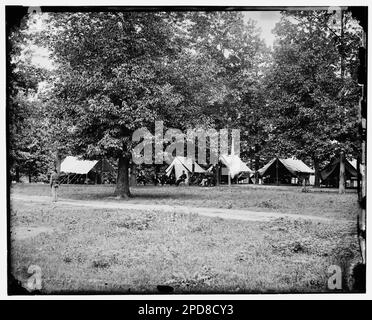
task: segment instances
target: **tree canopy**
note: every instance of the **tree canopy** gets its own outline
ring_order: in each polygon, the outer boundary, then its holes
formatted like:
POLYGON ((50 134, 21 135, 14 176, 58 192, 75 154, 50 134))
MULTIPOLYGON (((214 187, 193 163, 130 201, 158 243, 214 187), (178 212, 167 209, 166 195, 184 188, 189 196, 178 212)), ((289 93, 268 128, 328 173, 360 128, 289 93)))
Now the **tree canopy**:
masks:
POLYGON ((117 196, 130 197, 128 170, 131 164, 132 133, 142 126, 154 131, 155 121, 163 121, 164 129, 173 128, 184 130, 189 128, 240 129, 242 157, 255 158, 255 169, 258 169, 260 156, 292 156, 311 161, 317 172, 324 162, 341 150, 354 156, 359 152, 358 135, 358 110, 359 88, 354 74, 358 64, 357 53, 360 42, 360 28, 347 12, 341 17, 330 16, 326 11, 298 11, 284 12, 275 29, 276 41, 272 49, 266 46, 253 20, 246 20, 240 11, 221 11, 207 12, 116 11, 112 12, 61 12, 44 14, 43 19, 46 27, 41 31, 30 34, 26 23, 10 34, 9 41, 12 45, 9 88, 10 150, 12 166, 34 175, 45 171, 57 157, 57 165, 62 155, 73 154, 91 158, 110 157, 118 162, 117 196), (49 49, 55 69, 47 70, 32 65, 29 54, 25 49, 32 43, 49 49))
POLYGON ((328 25, 328 17, 326 12, 319 12, 307 11, 284 14, 274 31, 278 35, 273 54, 273 64, 265 79, 266 90, 269 94, 267 109, 267 115, 271 124, 271 150, 280 156, 291 154, 300 158, 311 158, 316 169, 322 161, 328 159, 342 148, 355 156, 358 149, 358 109, 359 89, 356 80, 353 76, 360 39, 356 36, 351 17, 344 27, 346 31, 343 36, 342 43, 342 50, 348 58, 340 57, 340 39, 328 25), (342 74, 340 68, 345 68, 342 74))

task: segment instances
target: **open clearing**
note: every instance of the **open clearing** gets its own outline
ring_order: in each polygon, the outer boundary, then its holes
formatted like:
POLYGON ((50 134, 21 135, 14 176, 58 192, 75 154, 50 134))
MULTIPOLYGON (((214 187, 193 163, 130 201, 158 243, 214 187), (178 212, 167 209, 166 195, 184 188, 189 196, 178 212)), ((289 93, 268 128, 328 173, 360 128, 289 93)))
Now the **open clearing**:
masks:
MULTIPOLYGON (((268 221, 272 219, 279 218, 318 220, 328 220, 331 219, 318 216, 297 214, 290 214, 275 212, 253 211, 240 209, 227 209, 203 207, 165 205, 157 204, 144 204, 132 203, 124 201, 109 201, 93 200, 89 201, 79 200, 60 199, 54 206, 72 206, 108 209, 118 209, 136 211, 136 210, 149 211, 153 211, 153 210, 165 212, 193 214, 194 213, 203 216, 248 221, 268 221)), ((41 203, 51 203, 50 197, 42 196, 35 196, 13 195, 12 200, 41 203)))
POLYGON ((133 187, 134 198, 128 201, 112 198, 113 186, 61 186, 61 196, 71 200, 123 202, 133 204, 183 205, 196 209, 190 212, 179 210, 170 211, 158 210, 156 206, 151 210, 86 207, 66 204, 46 202, 28 202, 16 200, 17 196, 47 196, 50 190, 47 185, 17 185, 12 188, 11 217, 11 269, 16 278, 22 281, 28 279, 27 268, 32 264, 40 266, 42 271, 43 289, 44 293, 83 292, 157 293, 157 285, 168 285, 173 287, 175 293, 219 292, 327 292, 327 268, 333 264, 341 265, 346 280, 349 265, 359 259, 355 217, 357 212, 356 194, 351 193, 341 196, 334 193, 301 193, 299 188, 253 188, 242 186, 210 188, 188 187, 133 187), (281 216, 263 221, 242 221, 197 215, 197 207, 243 209, 266 213, 277 212, 324 217, 329 219, 298 219, 281 216))
MULTIPOLYGON (((98 200, 130 204, 155 205, 160 205, 238 209, 266 212, 277 212, 291 214, 299 214, 341 219, 355 219, 358 208, 357 196, 356 191, 342 195, 332 192, 311 192, 305 193, 301 192, 301 187, 288 187, 241 185, 234 185, 230 188, 226 186, 206 188, 202 187, 146 186, 131 187, 133 197, 128 200, 117 199, 113 196, 115 185, 61 185, 59 193, 59 197, 74 200, 98 200)), ((50 186, 43 184, 17 184, 12 187, 11 191, 13 195, 45 196, 50 197, 50 186)))

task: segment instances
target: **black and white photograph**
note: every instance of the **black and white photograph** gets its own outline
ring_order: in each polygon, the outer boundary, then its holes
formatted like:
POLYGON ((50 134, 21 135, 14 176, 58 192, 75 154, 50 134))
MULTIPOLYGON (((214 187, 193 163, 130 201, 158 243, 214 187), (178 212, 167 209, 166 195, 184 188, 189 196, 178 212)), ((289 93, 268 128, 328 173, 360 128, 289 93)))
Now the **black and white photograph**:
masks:
MULTIPOLYGON (((366 294, 367 101, 368 6, 280 6, 161 6, 107 6, 59 4, 54 6, 5 5, 6 96, 4 100, 6 119, 6 184, 7 204, 2 207, 7 219, 7 294, 11 296, 94 295, 221 295, 358 294, 366 294)), ((218 312, 225 315, 234 311, 224 304, 218 312)), ((147 306, 137 313, 151 314, 147 306)))

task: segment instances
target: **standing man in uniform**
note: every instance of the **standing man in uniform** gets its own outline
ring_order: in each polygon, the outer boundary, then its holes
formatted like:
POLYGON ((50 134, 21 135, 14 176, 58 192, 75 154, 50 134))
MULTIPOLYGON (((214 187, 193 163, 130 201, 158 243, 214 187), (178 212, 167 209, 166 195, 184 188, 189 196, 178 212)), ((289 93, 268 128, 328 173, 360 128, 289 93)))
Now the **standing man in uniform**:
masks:
POLYGON ((50 184, 52 192, 52 200, 53 202, 57 202, 57 198, 59 185, 59 177, 58 173, 56 169, 55 168, 53 172, 51 175, 50 180, 50 184))

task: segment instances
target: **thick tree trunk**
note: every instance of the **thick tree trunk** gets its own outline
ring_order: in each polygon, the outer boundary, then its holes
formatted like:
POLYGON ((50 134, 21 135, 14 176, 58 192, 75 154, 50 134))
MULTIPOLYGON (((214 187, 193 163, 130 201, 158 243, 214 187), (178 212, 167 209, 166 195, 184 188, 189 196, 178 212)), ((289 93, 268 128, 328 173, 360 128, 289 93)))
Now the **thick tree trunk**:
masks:
POLYGON ((216 166, 216 178, 215 176, 216 180, 216 184, 217 186, 220 185, 220 165, 219 162, 216 166))
POLYGON ((29 183, 32 183, 32 176, 30 172, 28 175, 29 183))
POLYGON ((132 164, 130 171, 130 186, 136 186, 137 184, 136 178, 137 172, 135 164, 132 164))
POLYGON ((254 169, 255 171, 255 184, 259 184, 259 176, 258 172, 259 168, 259 163, 260 159, 259 155, 256 154, 255 157, 254 169))
POLYGON ((115 192, 115 195, 122 198, 127 198, 131 196, 130 192, 129 181, 129 157, 126 157, 120 156, 118 160, 118 165, 117 180, 115 192))
POLYGON ((61 164, 62 160, 62 156, 60 152, 58 151, 56 152, 55 167, 56 169, 58 174, 60 174, 61 164))
POLYGON ((344 152, 341 152, 340 155, 340 164, 339 181, 339 194, 341 194, 345 193, 345 169, 344 156, 344 152))
POLYGON ((20 181, 20 171, 18 165, 15 170, 15 179, 18 184, 20 181))
POLYGON ((314 183, 314 187, 320 187, 320 178, 319 163, 317 159, 313 159, 314 164, 315 178, 314 183))

